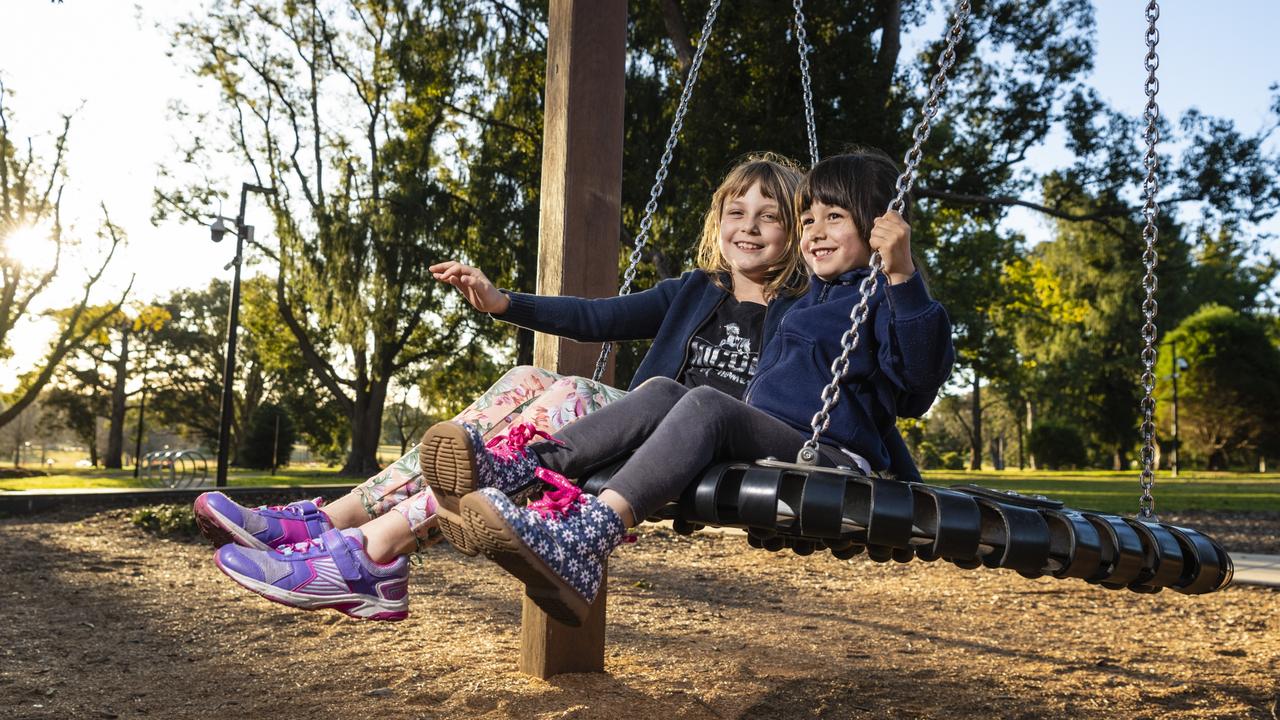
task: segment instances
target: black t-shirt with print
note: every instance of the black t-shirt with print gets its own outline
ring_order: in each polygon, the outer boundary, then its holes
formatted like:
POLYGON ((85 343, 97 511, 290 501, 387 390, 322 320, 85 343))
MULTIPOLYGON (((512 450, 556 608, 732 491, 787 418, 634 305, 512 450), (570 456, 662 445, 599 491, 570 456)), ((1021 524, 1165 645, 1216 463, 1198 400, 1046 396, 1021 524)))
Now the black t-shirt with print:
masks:
POLYGON ((708 385, 739 399, 743 396, 747 384, 756 372, 762 338, 766 306, 756 303, 738 301, 730 295, 719 307, 712 317, 698 329, 690 341, 688 360, 681 382, 688 387, 708 385))

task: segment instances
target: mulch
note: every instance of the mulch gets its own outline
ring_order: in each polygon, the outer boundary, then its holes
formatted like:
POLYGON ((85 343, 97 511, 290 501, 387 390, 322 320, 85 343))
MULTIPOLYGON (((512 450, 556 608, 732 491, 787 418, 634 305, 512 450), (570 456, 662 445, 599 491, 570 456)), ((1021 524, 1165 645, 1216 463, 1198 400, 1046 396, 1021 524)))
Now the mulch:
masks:
MULTIPOLYGON (((415 718, 991 718, 1275 718, 1280 691, 1280 591, 1240 586, 1209 596, 1141 595, 1052 579, 1029 580, 1004 571, 967 571, 942 563, 877 564, 860 555, 850 560, 750 550, 740 536, 680 536, 662 527, 644 527, 638 545, 626 547, 611 561, 606 672, 531 679, 516 672, 520 607, 517 583, 483 558, 465 558, 441 546, 430 550, 411 580, 411 617, 398 624, 359 623, 336 614, 290 611, 244 591, 215 570, 206 544, 156 538, 129 524, 126 510, 83 515, 64 513, 0 520, 0 575, 5 620, 0 623, 0 706, 10 718, 415 718)), ((1280 517, 1275 513, 1194 513, 1161 518, 1208 531, 1236 552, 1280 552, 1280 517)))

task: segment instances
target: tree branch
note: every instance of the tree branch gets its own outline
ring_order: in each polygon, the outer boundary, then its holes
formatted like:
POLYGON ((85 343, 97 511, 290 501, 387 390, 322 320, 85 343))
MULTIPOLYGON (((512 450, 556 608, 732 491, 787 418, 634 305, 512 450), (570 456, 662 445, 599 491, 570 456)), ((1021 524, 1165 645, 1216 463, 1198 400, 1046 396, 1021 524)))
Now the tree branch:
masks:
POLYGON ((691 41, 687 24, 678 0, 662 0, 661 5, 664 23, 669 37, 672 42, 680 68, 682 73, 686 73, 691 65, 695 51, 691 41))

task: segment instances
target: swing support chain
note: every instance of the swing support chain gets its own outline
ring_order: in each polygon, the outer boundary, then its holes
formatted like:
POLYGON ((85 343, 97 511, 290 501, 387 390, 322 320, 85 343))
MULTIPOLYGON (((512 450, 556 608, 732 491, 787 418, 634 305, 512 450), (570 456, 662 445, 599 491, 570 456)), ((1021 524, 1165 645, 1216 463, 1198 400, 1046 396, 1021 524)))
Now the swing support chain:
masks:
POLYGON ((1144 199, 1143 212, 1145 223, 1142 233, 1144 248, 1142 257, 1145 273, 1142 281, 1145 297, 1141 306, 1144 318, 1141 334, 1144 346, 1141 352, 1142 371, 1141 384, 1144 394, 1141 404, 1143 445, 1141 455, 1139 519, 1150 522, 1158 522, 1152 490, 1155 483, 1154 419, 1155 401, 1154 397, 1157 332, 1155 321, 1157 310, 1156 292, 1158 286, 1156 272, 1158 260, 1156 248, 1158 233, 1157 227, 1158 207, 1156 199, 1159 188, 1159 159, 1157 155, 1159 107, 1155 99, 1160 86, 1155 72, 1160 65, 1156 47, 1159 41, 1159 32, 1156 25, 1160 12, 1157 0, 1149 0, 1145 9, 1145 16, 1148 23, 1145 35, 1147 51, 1143 64, 1148 73, 1143 87, 1147 100, 1143 115, 1146 121, 1143 137, 1146 147, 1143 162, 1146 172, 1142 187, 1144 199))
POLYGON ((811 167, 817 164, 819 160, 813 99, 811 85, 810 64, 808 56, 812 49, 807 40, 807 33, 805 27, 805 16, 803 12, 803 0, 793 0, 793 6, 795 10, 795 31, 799 58, 809 155, 811 167))
MULTIPOLYGON (((842 354, 831 364, 832 380, 821 392, 822 407, 811 419, 812 435, 798 453, 796 463, 812 465, 818 461, 818 439, 829 426, 831 410, 839 400, 840 388, 850 364, 849 357, 859 344, 861 327, 869 315, 869 300, 876 292, 883 269, 883 259, 878 251, 872 251, 870 265, 871 271, 861 282, 859 287, 860 299, 850 314, 851 326, 841 337, 842 354)), ((917 168, 922 156, 923 146, 931 131, 931 124, 939 110, 941 97, 946 87, 948 74, 956 62, 956 49, 965 32, 965 24, 971 11, 971 0, 960 0, 951 16, 952 21, 946 35, 946 47, 938 62, 938 70, 930 82, 928 97, 919 122, 913 130, 913 145, 904 157, 905 167, 896 184, 897 194, 890 203, 888 210, 901 213, 905 205, 906 197, 914 183, 917 168)))
MULTIPOLYGON (((702 27, 698 45, 685 80, 669 134, 655 179, 636 234, 634 244, 618 295, 622 296, 629 295, 648 236, 674 153, 702 63, 722 0, 712 0, 702 27)), ((603 345, 592 376, 593 381, 599 381, 605 371, 614 344, 606 341, 603 345)))

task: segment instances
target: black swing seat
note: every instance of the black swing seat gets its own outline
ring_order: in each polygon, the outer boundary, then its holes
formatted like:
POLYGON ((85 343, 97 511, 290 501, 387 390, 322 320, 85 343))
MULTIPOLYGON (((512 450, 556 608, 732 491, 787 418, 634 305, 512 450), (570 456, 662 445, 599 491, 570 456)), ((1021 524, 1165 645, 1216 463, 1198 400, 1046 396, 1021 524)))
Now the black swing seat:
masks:
MULTIPOLYGON (((824 548, 843 560, 865 551, 875 561, 945 560, 963 568, 1007 568, 1027 577, 1077 578, 1107 588, 1154 594, 1167 587, 1184 594, 1202 594, 1227 588, 1233 576, 1233 562, 1221 545, 1208 536, 1188 528, 1069 508, 1058 500, 968 485, 940 487, 919 482, 867 476, 851 469, 805 466, 768 459, 750 463, 724 463, 711 466, 677 500, 658 511, 650 520, 672 520, 676 530, 687 535, 707 525, 746 528, 750 546, 775 551, 789 547, 802 556, 824 548)), ((581 485, 586 492, 598 494, 622 462, 589 475, 581 485)))

